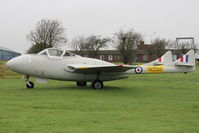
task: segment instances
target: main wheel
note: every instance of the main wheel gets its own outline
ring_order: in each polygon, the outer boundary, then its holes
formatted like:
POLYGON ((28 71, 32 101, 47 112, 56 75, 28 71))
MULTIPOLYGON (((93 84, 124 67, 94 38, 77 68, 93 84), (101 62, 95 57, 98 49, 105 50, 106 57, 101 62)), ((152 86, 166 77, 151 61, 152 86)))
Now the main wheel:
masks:
POLYGON ((103 82, 99 80, 95 80, 92 84, 92 88, 95 89, 102 89, 103 87, 103 82))
POLYGON ((26 82, 26 88, 34 88, 34 83, 30 81, 26 82))
POLYGON ((87 82, 85 81, 77 81, 76 84, 78 86, 86 86, 87 84, 87 82))

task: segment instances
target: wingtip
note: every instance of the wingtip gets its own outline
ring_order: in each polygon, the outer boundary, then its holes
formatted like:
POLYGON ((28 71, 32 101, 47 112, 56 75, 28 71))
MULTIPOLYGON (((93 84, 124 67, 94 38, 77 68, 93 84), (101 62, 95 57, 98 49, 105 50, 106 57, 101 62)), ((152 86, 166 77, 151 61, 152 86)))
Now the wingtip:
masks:
POLYGON ((121 65, 117 65, 120 67, 124 67, 124 64, 119 64, 121 65))

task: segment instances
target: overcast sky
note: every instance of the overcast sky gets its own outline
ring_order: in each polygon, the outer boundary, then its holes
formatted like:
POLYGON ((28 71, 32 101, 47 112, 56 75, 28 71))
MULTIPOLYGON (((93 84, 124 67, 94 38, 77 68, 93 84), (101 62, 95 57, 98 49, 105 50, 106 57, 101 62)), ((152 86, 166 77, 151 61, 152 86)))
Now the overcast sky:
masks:
POLYGON ((156 36, 167 38, 173 40, 177 37, 183 36, 194 36, 197 43, 199 39, 199 0, 0 0, 0 45, 22 53, 30 47, 31 43, 27 41, 26 36, 36 25, 38 21, 44 18, 53 19, 58 19, 63 22, 63 25, 66 29, 67 38, 71 39, 76 36, 81 35, 97 34, 110 37, 121 28, 134 28, 134 30, 143 34, 147 43, 156 36))

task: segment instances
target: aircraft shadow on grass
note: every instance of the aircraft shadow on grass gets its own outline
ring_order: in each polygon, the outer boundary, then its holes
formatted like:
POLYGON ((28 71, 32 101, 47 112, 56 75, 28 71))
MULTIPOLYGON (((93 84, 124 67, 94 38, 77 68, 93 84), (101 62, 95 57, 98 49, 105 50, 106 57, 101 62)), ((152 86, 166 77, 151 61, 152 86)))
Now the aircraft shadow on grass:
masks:
MULTIPOLYGON (((90 85, 87 86, 79 87, 71 85, 61 86, 57 85, 56 87, 51 87, 41 86, 43 87, 39 86, 38 86, 36 90, 43 90, 47 91, 52 90, 75 90, 73 91, 80 90, 92 90, 90 85)), ((112 91, 110 90, 118 91, 122 91, 127 89, 127 88, 115 86, 106 86, 106 88, 101 90, 108 91, 112 91)), ((29 89, 32 90, 34 89, 29 89)))

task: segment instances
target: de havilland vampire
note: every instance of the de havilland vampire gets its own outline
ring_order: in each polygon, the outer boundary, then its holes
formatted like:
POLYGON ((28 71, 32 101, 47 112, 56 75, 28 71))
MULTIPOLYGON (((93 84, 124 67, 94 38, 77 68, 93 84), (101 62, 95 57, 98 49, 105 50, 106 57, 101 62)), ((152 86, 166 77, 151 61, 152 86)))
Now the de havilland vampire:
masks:
POLYGON ((195 57, 194 52, 195 51, 191 50, 186 54, 177 60, 172 62, 172 54, 170 50, 158 59, 152 62, 138 66, 136 65, 117 65, 104 61, 96 59, 83 57, 74 54, 61 49, 53 48, 48 48, 35 55, 30 54, 22 55, 8 61, 6 66, 11 70, 25 75, 26 88, 34 88, 34 82, 29 81, 29 77, 35 77, 37 80, 42 82, 46 79, 50 79, 68 81, 76 81, 77 86, 86 86, 88 82, 92 82, 92 89, 99 89, 103 88, 103 82, 108 81, 122 79, 127 78, 131 74, 142 74, 149 73, 147 74, 162 73, 184 73, 193 72, 195 69, 195 57))

